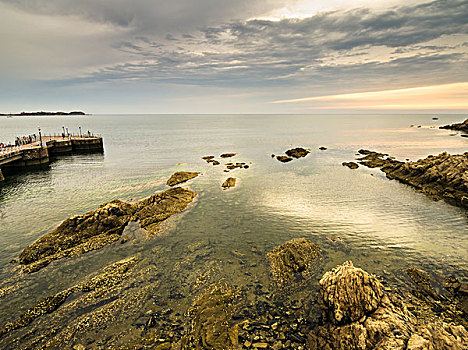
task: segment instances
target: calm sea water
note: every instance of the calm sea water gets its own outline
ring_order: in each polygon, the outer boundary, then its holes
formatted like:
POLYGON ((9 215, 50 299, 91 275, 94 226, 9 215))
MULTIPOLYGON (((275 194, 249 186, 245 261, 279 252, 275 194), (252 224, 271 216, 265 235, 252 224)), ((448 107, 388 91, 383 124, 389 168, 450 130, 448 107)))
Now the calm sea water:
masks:
MULTIPOLYGON (((439 115, 439 121, 432 120, 433 115, 94 115, 73 117, 30 117, 0 118, 0 141, 14 141, 15 136, 35 133, 39 125, 44 133, 59 133, 63 124, 72 132, 89 130, 104 136, 105 154, 66 156, 52 163, 49 170, 27 173, 11 179, 0 190, 0 276, 5 281, 18 273, 8 262, 30 244, 72 215, 81 214, 115 198, 126 200, 140 199, 166 189, 165 182, 175 170, 201 171, 203 175, 187 184, 200 195, 195 205, 174 220, 162 237, 91 253, 72 261, 56 263, 35 274, 28 276, 23 291, 0 305, 0 319, 4 320, 35 302, 38 298, 67 287, 83 276, 113 261, 137 253, 150 258, 156 247, 171 247, 171 253, 165 257, 165 264, 174 263, 183 256, 190 245, 199 242, 209 243, 211 256, 226 261, 233 249, 245 254, 260 275, 266 274, 263 253, 293 237, 307 237, 323 248, 327 268, 349 259, 372 272, 398 274, 403 267, 414 264, 431 270, 436 274, 454 273, 467 279, 468 255, 468 211, 440 202, 435 202, 405 185, 386 179, 379 170, 362 168, 351 170, 340 164, 354 159, 356 151, 361 148, 383 151, 402 159, 416 159, 445 151, 455 154, 468 151, 468 139, 432 127, 467 119, 461 115, 439 115), (225 152, 238 152, 234 160, 250 163, 250 168, 224 173, 222 166, 214 167, 199 158, 206 155, 218 155, 225 152), (306 158, 283 164, 270 157, 297 145, 313 150, 306 158), (239 179, 238 188, 222 192, 220 185, 229 175, 239 179), (345 249, 336 249, 329 239, 342 238, 345 249), (325 152, 317 149, 321 146, 329 147, 325 152)), ((228 276, 237 276, 236 267, 229 265, 224 272, 228 276)))

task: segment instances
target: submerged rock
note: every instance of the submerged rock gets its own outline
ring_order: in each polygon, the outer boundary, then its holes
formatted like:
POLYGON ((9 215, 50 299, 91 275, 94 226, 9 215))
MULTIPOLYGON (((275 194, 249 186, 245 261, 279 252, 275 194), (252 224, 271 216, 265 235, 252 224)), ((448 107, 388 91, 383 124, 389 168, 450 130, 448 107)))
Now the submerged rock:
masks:
POLYGON ((197 172, 190 172, 180 171, 182 172, 177 172, 172 175, 167 181, 167 185, 172 187, 173 186, 187 181, 196 177, 201 173, 197 172))
POLYGON ((356 169, 360 166, 356 163, 354 162, 343 162, 342 165, 345 166, 346 166, 351 169, 356 169))
POLYGON ((375 277, 360 269, 353 266, 352 262, 348 261, 325 274, 320 282, 320 295, 319 300, 324 312, 324 323, 310 332, 308 336, 307 345, 309 349, 398 349, 465 349, 468 345, 468 333, 464 327, 441 323, 418 324, 417 320, 407 309, 405 303, 394 295, 385 293, 380 283, 375 277))
POLYGON ((385 154, 360 149, 359 153, 365 155, 364 157, 359 159, 359 163, 372 168, 380 168, 386 175, 390 179, 395 179, 401 182, 409 185, 435 200, 443 199, 452 204, 460 206, 468 206, 468 152, 460 155, 451 155, 445 152, 437 156, 430 155, 427 158, 414 161, 403 162, 395 160, 385 154))
POLYGON ((291 149, 285 152, 289 157, 300 158, 307 156, 310 152, 310 151, 300 147, 292 149, 291 149))
POLYGON ((447 125, 439 127, 441 129, 457 130, 459 131, 468 132, 468 119, 461 123, 457 123, 449 125, 447 125))
POLYGON ((19 261, 23 268, 23 271, 29 273, 37 271, 46 266, 54 260, 70 257, 74 257, 103 247, 119 240, 125 228, 130 221, 140 221, 141 227, 152 233, 157 232, 160 223, 172 215, 184 210, 197 194, 193 191, 177 187, 154 195, 137 203, 126 203, 119 200, 115 200, 104 204, 94 211, 90 211, 83 215, 72 217, 66 220, 53 231, 43 236, 22 251, 19 257, 19 261))
POLYGON ((285 163, 293 160, 293 158, 286 156, 282 156, 278 155, 277 157, 276 155, 276 159, 281 162, 285 163))
POLYGON ((195 299, 189 311, 189 315, 191 319, 191 325, 188 333, 182 340, 181 345, 182 349, 201 349, 224 350, 237 348, 238 344, 238 326, 232 321, 232 316, 236 308, 236 300, 240 295, 227 284, 215 284, 202 294, 195 299))
POLYGON ((320 249, 319 247, 307 239, 303 238, 297 238, 286 242, 275 248, 271 252, 267 252, 267 256, 272 276, 279 285, 283 285, 291 281, 296 277, 300 276, 304 277, 303 273, 305 274, 321 256, 320 249))
POLYGON ((229 177, 229 178, 225 180, 226 181, 222 184, 222 188, 225 190, 228 189, 232 187, 235 187, 236 183, 236 178, 229 177))
POLYGON ((197 194, 193 191, 185 188, 177 187, 151 196, 138 202, 138 211, 135 217, 140 221, 140 226, 151 234, 155 234, 159 229, 160 223, 175 214, 183 211, 193 200, 197 194))

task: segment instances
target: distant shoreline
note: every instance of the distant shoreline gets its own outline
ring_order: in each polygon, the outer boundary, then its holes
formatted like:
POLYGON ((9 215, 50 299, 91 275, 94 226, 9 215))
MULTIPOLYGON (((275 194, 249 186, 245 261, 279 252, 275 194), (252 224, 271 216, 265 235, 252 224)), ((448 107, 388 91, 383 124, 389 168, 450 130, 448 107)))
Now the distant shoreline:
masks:
POLYGON ((84 115, 86 115, 85 113, 81 111, 63 112, 46 112, 40 111, 42 112, 22 112, 18 114, 10 114, 12 113, 6 114, 0 114, 0 116, 54 116, 58 115, 63 116, 84 115))

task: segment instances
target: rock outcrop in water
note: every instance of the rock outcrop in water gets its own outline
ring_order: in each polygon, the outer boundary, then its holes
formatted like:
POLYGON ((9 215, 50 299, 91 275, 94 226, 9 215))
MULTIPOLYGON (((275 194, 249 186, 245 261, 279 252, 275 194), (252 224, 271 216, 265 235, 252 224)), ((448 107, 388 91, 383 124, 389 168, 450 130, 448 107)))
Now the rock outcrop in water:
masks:
POLYGON ((439 127, 441 129, 445 129, 461 131, 467 133, 468 133, 468 119, 461 123, 457 123, 449 125, 447 125, 439 127))
POLYGON ((284 153, 290 157, 299 158, 301 158, 306 156, 311 152, 301 147, 297 147, 299 148, 296 148, 288 150, 284 153))
POLYGON ((26 273, 34 272, 46 266, 51 262, 59 259, 77 256, 93 250, 99 249, 116 241, 120 238, 125 228, 130 221, 139 221, 142 228, 153 234, 157 232, 159 224, 171 216, 184 210, 197 194, 193 191, 178 187, 154 195, 137 203, 127 203, 117 200, 101 205, 98 209, 79 216, 72 217, 64 221, 61 225, 51 232, 43 236, 34 243, 23 250, 19 257, 19 261, 26 273))
POLYGON ((284 163, 289 162, 293 160, 293 158, 286 156, 279 155, 275 158, 279 161, 284 163))
POLYGON ((236 178, 229 177, 223 182, 222 186, 223 190, 226 190, 230 188, 235 187, 236 183, 236 178))
POLYGON ((270 252, 267 253, 267 258, 269 263, 271 274, 276 282, 281 286, 286 284, 298 277, 303 277, 318 259, 321 257, 320 248, 309 240, 304 238, 298 238, 286 242, 275 248, 270 252))
POLYGON ((354 162, 343 162, 342 165, 345 166, 346 166, 351 169, 356 169, 360 166, 356 163, 354 162))
POLYGON ((372 168, 380 168, 386 175, 390 179, 395 179, 401 182, 409 185, 435 200, 443 199, 452 204, 468 207, 468 152, 458 155, 451 155, 445 152, 436 156, 429 155, 427 158, 416 161, 403 162, 393 159, 386 154, 365 150, 360 150, 359 153, 365 156, 359 159, 359 163, 372 168))
POLYGON ((417 320, 407 309, 404 301, 391 294, 386 294, 381 284, 375 277, 360 269, 353 266, 352 262, 348 261, 325 274, 320 281, 320 294, 319 301, 322 305, 324 323, 309 333, 307 342, 308 348, 313 350, 318 349, 405 349, 465 349, 468 345, 468 333, 464 327, 443 323, 439 324, 433 323, 419 324, 417 320))
POLYGON ((196 177, 201 173, 197 172, 192 172, 180 171, 182 172, 177 172, 172 175, 171 176, 167 181, 167 185, 172 187, 176 185, 187 181, 196 177))

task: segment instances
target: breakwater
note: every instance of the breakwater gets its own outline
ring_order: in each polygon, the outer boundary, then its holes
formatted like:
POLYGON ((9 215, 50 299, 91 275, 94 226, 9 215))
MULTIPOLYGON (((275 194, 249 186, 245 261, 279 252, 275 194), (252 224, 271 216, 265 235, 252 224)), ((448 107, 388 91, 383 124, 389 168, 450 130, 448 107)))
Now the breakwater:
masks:
POLYGON ((67 136, 42 136, 39 141, 0 149, 0 184, 5 181, 5 177, 19 173, 30 169, 46 167, 56 156, 95 152, 104 152, 102 137, 91 135, 79 136, 69 135, 67 136))

